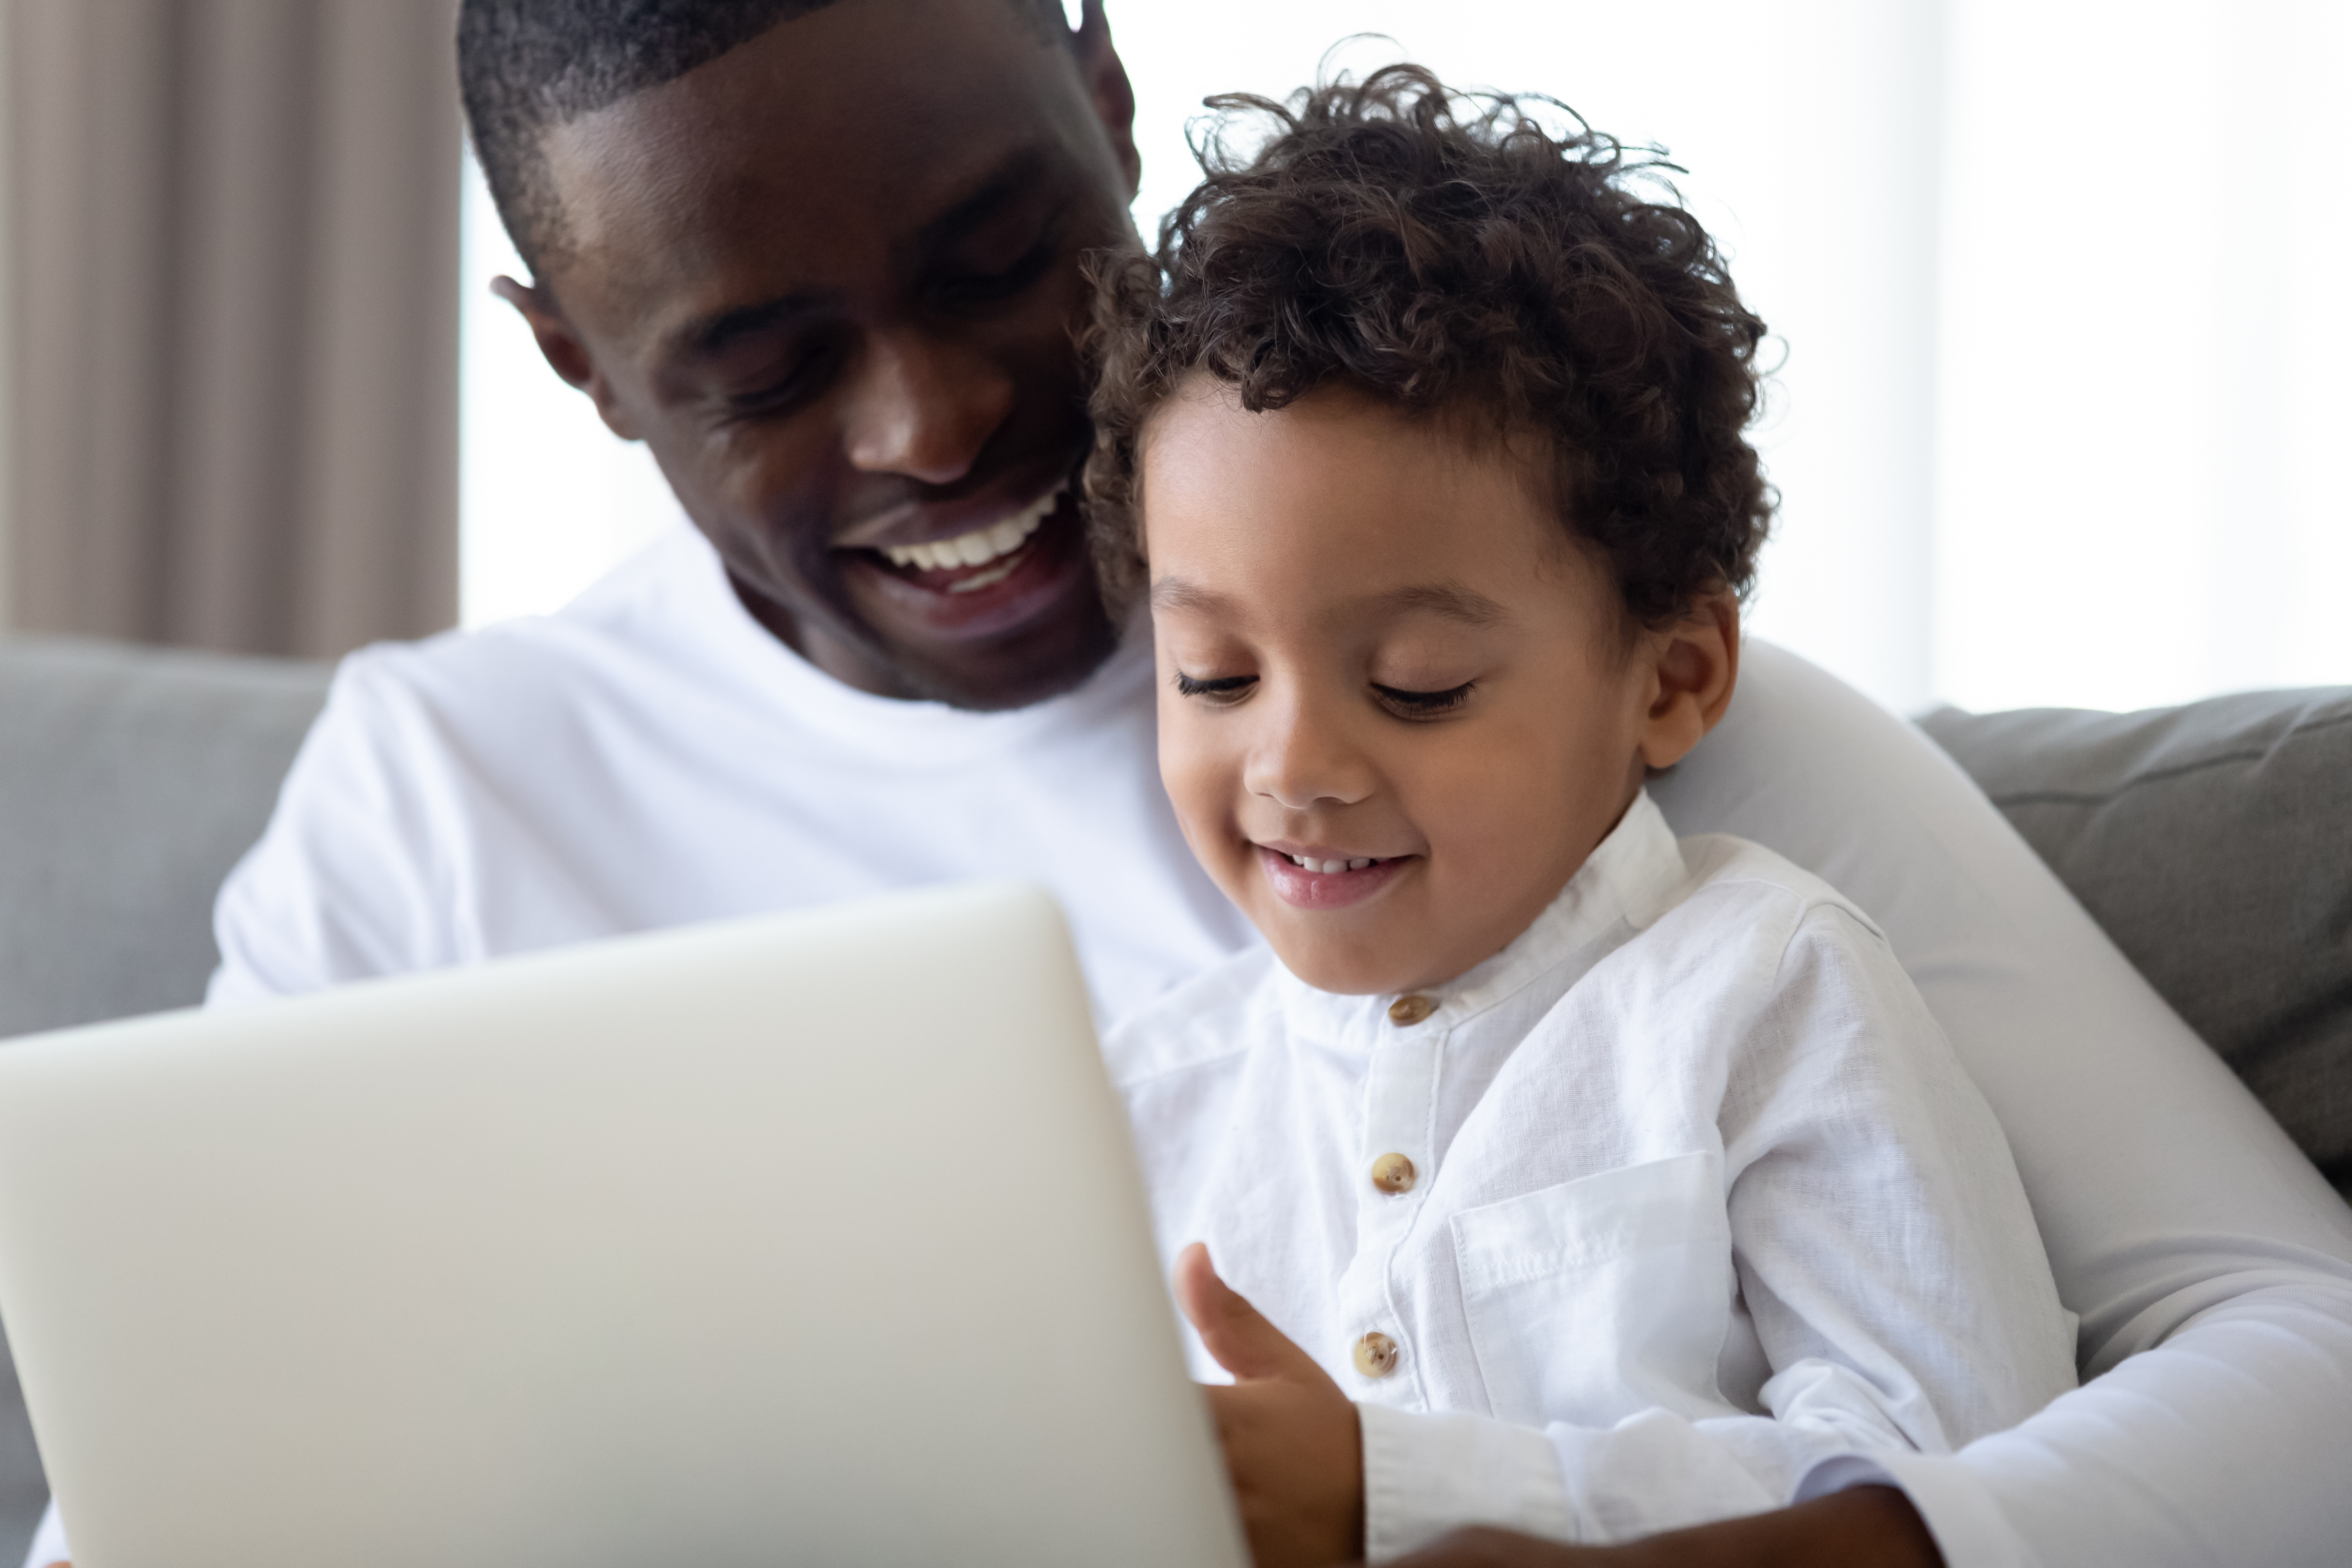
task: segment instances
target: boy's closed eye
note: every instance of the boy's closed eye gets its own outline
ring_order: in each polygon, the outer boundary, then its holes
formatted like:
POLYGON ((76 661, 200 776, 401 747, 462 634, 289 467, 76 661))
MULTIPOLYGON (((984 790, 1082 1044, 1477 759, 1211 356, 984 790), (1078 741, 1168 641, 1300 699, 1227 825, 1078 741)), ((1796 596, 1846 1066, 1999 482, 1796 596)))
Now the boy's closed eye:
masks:
MULTIPOLYGON (((1458 710, 1469 700, 1478 682, 1470 679, 1443 689, 1415 690, 1389 686, 1376 681, 1368 683, 1367 690, 1390 710, 1410 719, 1421 720, 1458 710)), ((1244 700, 1261 682, 1255 675, 1196 678, 1179 670, 1174 682, 1180 696, 1200 700, 1214 706, 1228 706, 1244 700)))
POLYGON ((1408 690, 1373 683, 1372 688, 1384 700, 1405 716, 1418 721, 1438 717, 1461 710, 1468 701, 1479 683, 1473 680, 1438 690, 1408 690))
POLYGON ((1259 678, 1254 675, 1206 678, 1197 679, 1180 670, 1174 679, 1179 694, 1186 698, 1202 699, 1213 705, 1228 705, 1241 700, 1258 685, 1259 678))

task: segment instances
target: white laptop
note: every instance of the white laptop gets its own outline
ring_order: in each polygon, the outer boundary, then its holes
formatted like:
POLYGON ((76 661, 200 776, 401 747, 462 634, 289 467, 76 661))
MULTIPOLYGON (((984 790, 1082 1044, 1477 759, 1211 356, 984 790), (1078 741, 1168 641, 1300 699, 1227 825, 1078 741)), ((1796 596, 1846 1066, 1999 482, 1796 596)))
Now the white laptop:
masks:
POLYGON ((79 1568, 830 1564, 1240 1564, 1245 1556, 1202 1402, 1188 1382, 1120 1108, 1106 1080, 1067 933, 1044 893, 998 885, 898 895, 845 908, 650 935, 235 1011, 169 1015, 0 1045, 0 1308, 79 1568))

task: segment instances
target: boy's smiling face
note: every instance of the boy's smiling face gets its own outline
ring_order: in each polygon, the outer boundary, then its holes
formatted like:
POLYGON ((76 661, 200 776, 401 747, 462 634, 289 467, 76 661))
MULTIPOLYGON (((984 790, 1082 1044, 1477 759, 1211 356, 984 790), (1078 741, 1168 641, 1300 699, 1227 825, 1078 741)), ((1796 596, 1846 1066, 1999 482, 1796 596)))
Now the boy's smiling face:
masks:
POLYGON ((1645 769, 1678 761, 1724 711, 1737 669, 1737 609, 1729 594, 1706 599, 1678 625, 1657 632, 1629 626, 1605 560, 1565 533, 1523 455, 1467 445, 1443 422, 1414 418, 1348 391, 1320 391, 1276 413, 1249 414, 1223 384, 1196 374, 1152 417, 1142 454, 1140 491, 1159 666, 1161 774, 1192 850, 1298 977, 1324 990, 1363 994, 1406 991, 1453 978, 1507 946, 1549 904, 1633 801, 1645 769))

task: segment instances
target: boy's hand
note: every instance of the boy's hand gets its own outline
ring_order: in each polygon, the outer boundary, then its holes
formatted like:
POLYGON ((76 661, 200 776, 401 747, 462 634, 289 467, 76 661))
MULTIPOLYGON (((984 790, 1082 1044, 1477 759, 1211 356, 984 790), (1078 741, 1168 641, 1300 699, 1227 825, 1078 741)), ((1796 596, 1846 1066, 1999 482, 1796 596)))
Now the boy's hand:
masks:
POLYGON ((1363 1500, 1360 1432, 1355 1406, 1325 1371, 1216 1275, 1204 1245, 1195 1242, 1180 1255, 1173 1273, 1176 1300, 1216 1361, 1237 1379, 1235 1385, 1205 1388, 1256 1568, 1318 1568, 1356 1559, 1363 1550, 1363 1500))

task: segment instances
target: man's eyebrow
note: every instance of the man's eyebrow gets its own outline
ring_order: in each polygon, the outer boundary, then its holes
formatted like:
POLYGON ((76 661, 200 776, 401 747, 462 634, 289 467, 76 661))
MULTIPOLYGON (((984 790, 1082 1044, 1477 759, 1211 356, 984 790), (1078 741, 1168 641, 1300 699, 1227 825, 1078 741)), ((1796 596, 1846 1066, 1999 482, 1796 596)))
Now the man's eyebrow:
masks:
POLYGON ((915 256, 919 258, 943 249, 985 222, 1012 199, 1036 184, 1051 167, 1052 160, 1044 145, 1033 144, 1013 149, 981 177, 976 187, 918 229, 912 242, 915 256))
POLYGON ((721 353, 737 342, 823 311, 826 301, 815 295, 797 294, 734 307, 688 321, 664 334, 669 354, 688 359, 709 358, 721 353))
MULTIPOLYGON (((1036 184, 1051 166, 1045 148, 1033 145, 1015 149, 982 176, 977 186, 918 229, 912 246, 917 258, 937 252, 987 221, 1008 202, 1036 184)), ((830 302, 820 294, 798 293, 734 307, 688 321, 664 335, 671 354, 690 359, 707 358, 720 353, 737 342, 822 312, 830 302)))
POLYGON ((1423 611, 1476 627, 1491 626, 1509 619, 1509 613, 1502 604, 1459 583, 1442 582, 1404 587, 1381 596, 1379 601, 1394 609, 1423 611))

